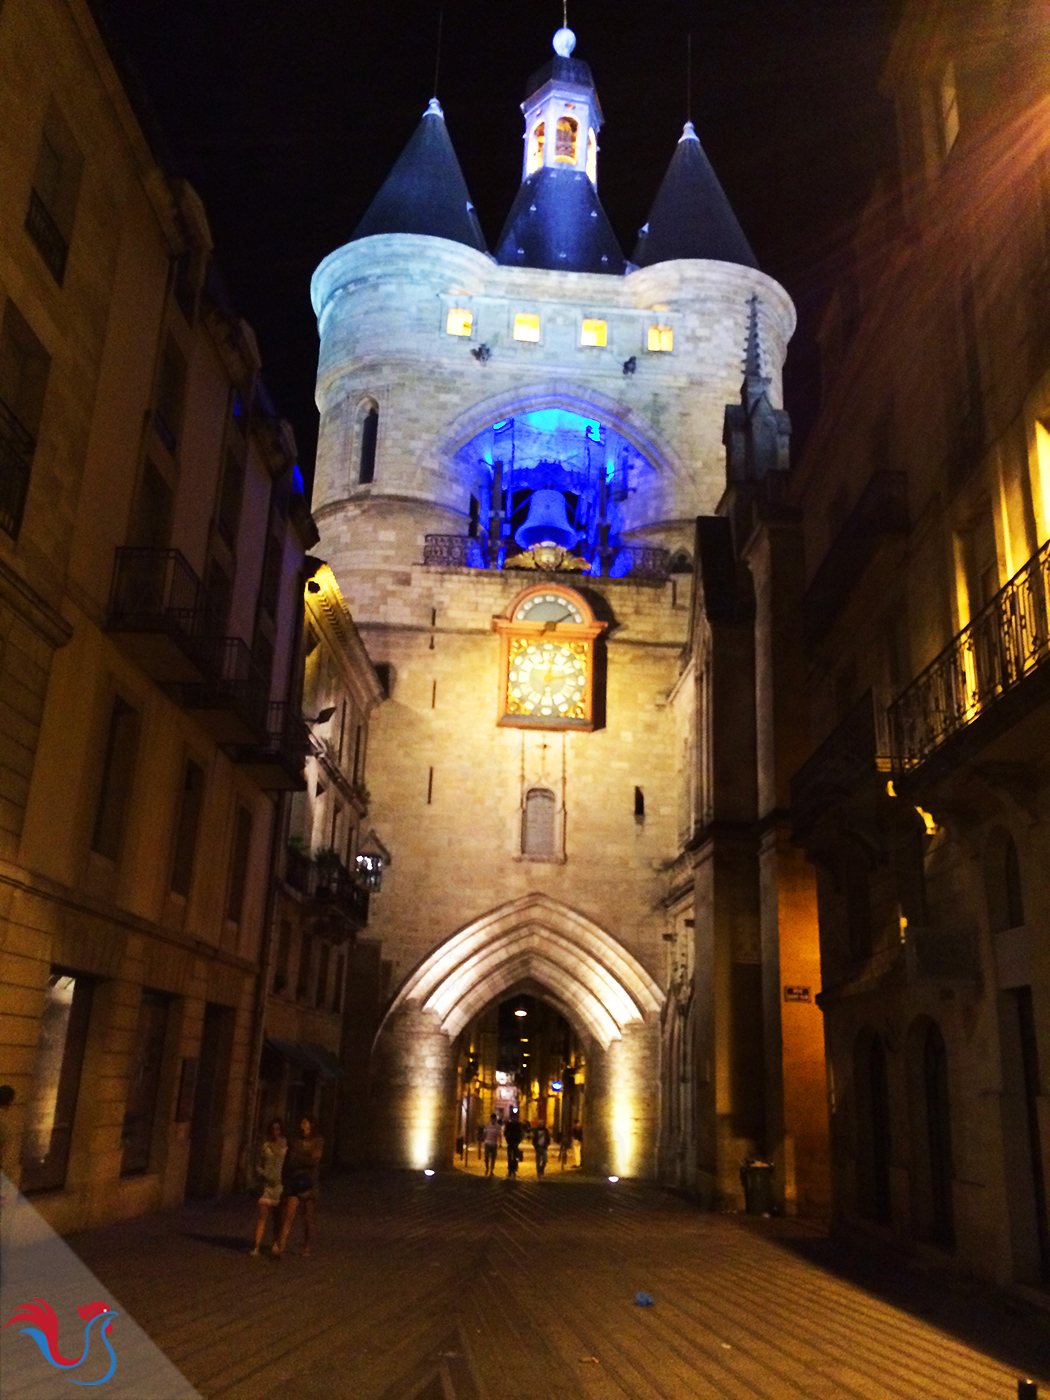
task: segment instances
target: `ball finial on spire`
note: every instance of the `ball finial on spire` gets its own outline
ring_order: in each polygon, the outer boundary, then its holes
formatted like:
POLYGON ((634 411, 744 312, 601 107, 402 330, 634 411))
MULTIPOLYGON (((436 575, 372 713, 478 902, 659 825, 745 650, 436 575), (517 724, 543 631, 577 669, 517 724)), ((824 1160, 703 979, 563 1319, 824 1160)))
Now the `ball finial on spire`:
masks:
POLYGON ((570 57, 576 45, 576 36, 570 28, 564 26, 555 33, 552 43, 552 47, 557 55, 566 59, 570 57))

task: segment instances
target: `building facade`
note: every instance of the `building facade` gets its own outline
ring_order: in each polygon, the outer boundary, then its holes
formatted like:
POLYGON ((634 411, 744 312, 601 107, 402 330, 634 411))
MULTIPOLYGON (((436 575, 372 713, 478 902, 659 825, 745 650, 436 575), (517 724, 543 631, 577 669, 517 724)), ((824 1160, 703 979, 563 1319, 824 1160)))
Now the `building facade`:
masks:
POLYGON ((206 218, 192 188, 165 175, 149 147, 83 0, 45 6, 14 0, 0 10, 0 101, 8 115, 0 140, 0 623, 2 629, 0 883, 0 1079, 16 1088, 9 1169, 56 1228, 80 1228, 230 1188, 245 1144, 254 1046, 262 1032, 258 971, 272 917, 271 881, 282 792, 301 788, 307 735, 286 701, 298 702, 303 557, 317 536, 302 493, 292 436, 267 399, 252 331, 232 312, 214 268, 206 218))
MULTIPOLYGON (((711 1200, 740 1200, 739 1168, 748 1157, 775 1153, 790 1206, 798 1195, 783 1123, 777 888, 760 921, 759 802, 753 790, 735 816, 744 846, 732 897, 708 874, 702 832, 721 819, 696 798, 723 762, 724 742, 697 688, 696 517, 713 514, 726 488, 725 406, 738 405, 747 339, 760 346, 766 408, 772 413, 795 311, 783 289, 760 270, 690 124, 686 126, 633 257, 626 261, 597 197, 600 108, 588 66, 573 57, 574 35, 559 30, 553 57, 527 84, 522 184, 493 255, 487 249, 436 100, 348 243, 319 266, 312 287, 321 341, 317 393, 321 422, 314 506, 321 546, 386 686, 371 727, 371 815, 393 858, 371 921, 392 981, 372 1054, 370 1160, 414 1168, 451 1161, 468 1066, 492 1007, 513 996, 538 998, 568 1022, 586 1058, 585 1166, 622 1175, 664 1176, 711 1200)), ((757 736, 754 667, 734 713, 754 791, 757 736)), ((816 1033, 795 1045, 804 1073, 823 1074, 818 1014, 811 1003, 804 1017, 816 1033)), ((809 919, 807 982, 815 994, 815 921, 809 919)))
POLYGON ((1003 2, 984 6, 976 28, 963 7, 916 0, 905 6, 884 79, 897 114, 898 166, 887 170, 859 225, 849 269, 838 285, 824 322, 825 399, 792 494, 803 515, 806 567, 803 611, 813 752, 793 782, 794 829, 817 871, 832 1128, 835 1217, 840 1229, 1023 1286, 1050 1281, 1047 1173, 1050 1166, 1050 932, 1048 903, 1048 490, 1050 175, 1046 137, 1050 79, 1043 8, 1003 2))

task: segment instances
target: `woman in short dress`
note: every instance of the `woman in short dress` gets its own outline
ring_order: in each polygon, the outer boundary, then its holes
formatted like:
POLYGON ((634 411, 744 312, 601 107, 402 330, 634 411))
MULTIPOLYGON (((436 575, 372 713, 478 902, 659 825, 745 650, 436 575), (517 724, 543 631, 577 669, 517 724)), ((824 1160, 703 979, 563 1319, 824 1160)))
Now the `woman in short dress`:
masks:
POLYGON ((323 1154, 324 1140, 315 1130, 315 1124, 310 1117, 304 1116, 300 1123, 299 1136, 291 1145, 285 1159, 284 1185, 285 1189, 280 1236, 272 1247, 272 1254, 278 1258, 283 1254, 300 1201, 303 1207, 304 1243, 301 1254, 304 1258, 310 1255, 312 1230, 318 1195, 320 1162, 323 1154))
MULTIPOLYGON (((256 1179, 260 1186, 254 1246, 250 1253, 254 1256, 259 1255, 268 1220, 274 1209, 280 1205, 283 1189, 283 1169, 288 1147, 282 1120, 274 1118, 269 1125, 266 1137, 261 1144, 256 1164, 256 1179)), ((275 1237, 278 1230, 275 1223, 275 1237)))

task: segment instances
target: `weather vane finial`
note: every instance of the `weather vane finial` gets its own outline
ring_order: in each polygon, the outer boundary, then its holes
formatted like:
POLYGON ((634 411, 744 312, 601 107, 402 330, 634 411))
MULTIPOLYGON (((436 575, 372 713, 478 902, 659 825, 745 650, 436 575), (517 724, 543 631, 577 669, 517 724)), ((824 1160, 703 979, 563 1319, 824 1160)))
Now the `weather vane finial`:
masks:
POLYGON ((567 6, 568 0, 562 0, 563 12, 563 26, 555 33, 552 43, 555 52, 562 58, 570 58, 576 42, 576 36, 568 26, 567 17, 567 6))

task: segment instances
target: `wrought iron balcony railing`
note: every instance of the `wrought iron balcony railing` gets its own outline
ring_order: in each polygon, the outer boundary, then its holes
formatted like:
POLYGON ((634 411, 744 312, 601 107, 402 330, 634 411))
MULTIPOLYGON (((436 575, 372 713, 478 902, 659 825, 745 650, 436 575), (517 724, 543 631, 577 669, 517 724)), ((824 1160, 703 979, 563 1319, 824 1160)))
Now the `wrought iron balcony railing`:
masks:
POLYGON ((0 527, 13 538, 17 538, 23 517, 35 445, 34 439, 4 402, 0 398, 0 527))
POLYGON ((116 551, 106 623, 111 632, 123 634, 126 644, 146 671, 161 684, 204 680, 207 670, 202 583, 179 550, 120 546, 116 551))
POLYGON ((305 897, 343 916, 358 930, 367 926, 370 890, 344 866, 341 861, 330 859, 316 860, 290 847, 286 854, 285 879, 287 883, 305 897))
POLYGON ((909 529, 907 502, 907 478, 904 472, 878 471, 873 474, 839 532, 806 590, 803 601, 804 640, 807 647, 815 645, 828 631, 875 552, 882 537, 893 534, 906 534, 909 529))
POLYGON ((895 767, 903 773, 919 767, 954 736, 990 712, 1037 670, 1050 678, 1048 635, 1050 611, 1050 540, 1011 579, 889 707, 890 732, 895 767))
POLYGON ((853 793, 872 777, 892 771, 889 728, 883 694, 877 688, 868 690, 859 702, 821 744, 792 778, 791 791, 793 830, 797 839, 809 831, 824 812, 853 793))
MULTIPOLYGON (((612 546, 607 550, 604 568, 597 552, 590 562, 590 572, 596 576, 603 573, 612 578, 626 577, 663 582, 671 576, 671 552, 663 547, 645 546, 612 546)), ((425 536, 423 563, 428 566, 485 569, 489 568, 487 541, 469 536, 429 534, 425 536)))
POLYGON ((249 648, 240 637, 204 637, 201 646, 209 678, 202 682, 178 686, 178 697, 185 708, 198 712, 202 723, 220 744, 248 744, 260 742, 267 733, 269 686, 267 679, 256 663, 249 648))
POLYGON ((265 790, 302 791, 306 785, 303 773, 306 758, 312 747, 309 730, 300 716, 284 702, 270 702, 268 706, 266 735, 261 742, 244 745, 228 745, 226 752, 256 785, 265 790))
POLYGON ((59 284, 63 282, 68 254, 68 243, 40 195, 32 188, 25 223, 26 231, 37 247, 47 266, 59 284))

